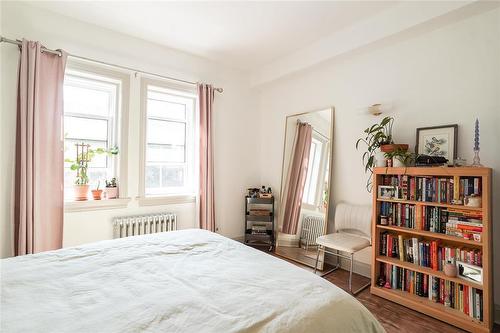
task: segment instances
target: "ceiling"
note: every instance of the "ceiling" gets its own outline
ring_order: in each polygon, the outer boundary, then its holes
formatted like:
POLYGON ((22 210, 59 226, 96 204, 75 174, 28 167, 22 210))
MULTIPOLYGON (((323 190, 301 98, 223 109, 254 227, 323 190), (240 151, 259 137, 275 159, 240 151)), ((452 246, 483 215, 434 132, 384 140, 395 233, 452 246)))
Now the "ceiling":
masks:
POLYGON ((307 46, 323 38, 371 17, 393 6, 397 2, 366 1, 368 2, 348 1, 258 2, 149 2, 75 1, 71 2, 59 1, 36 1, 29 4, 89 23, 200 56, 240 69, 255 70, 280 58, 307 46))

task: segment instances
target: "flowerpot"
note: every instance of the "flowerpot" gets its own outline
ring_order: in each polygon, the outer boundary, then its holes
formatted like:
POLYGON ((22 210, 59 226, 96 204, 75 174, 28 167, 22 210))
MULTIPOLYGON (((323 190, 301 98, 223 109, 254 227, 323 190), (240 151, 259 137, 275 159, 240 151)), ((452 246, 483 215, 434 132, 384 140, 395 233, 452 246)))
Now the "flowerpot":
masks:
POLYGON ((376 167, 386 167, 386 158, 384 152, 383 152, 380 150, 378 150, 374 155, 374 162, 376 167))
POLYGON ((388 145, 384 145, 380 146, 381 151, 385 153, 390 153, 397 150, 407 151, 409 147, 409 145, 407 144, 386 144, 388 145))
POLYGON ((393 157, 392 162, 393 167, 397 168, 400 167, 405 167, 405 164, 398 158, 397 157, 393 157))
POLYGON ((89 185, 87 184, 85 185, 74 185, 74 196, 76 201, 81 201, 88 200, 88 195, 89 185))
POLYGON ((101 200, 102 196, 102 192, 104 191, 100 190, 92 190, 91 193, 92 191, 93 199, 96 200, 101 200))
POLYGON ((482 200, 481 196, 475 195, 473 194, 469 196, 465 196, 464 201, 464 205, 469 207, 480 208, 482 205, 482 200))
POLYGON ((457 275, 457 267, 455 264, 447 263, 444 266, 444 272, 446 276, 451 277, 456 277, 457 275))
POLYGON ((107 200, 108 199, 116 199, 118 196, 118 188, 116 187, 107 187, 105 191, 107 200))

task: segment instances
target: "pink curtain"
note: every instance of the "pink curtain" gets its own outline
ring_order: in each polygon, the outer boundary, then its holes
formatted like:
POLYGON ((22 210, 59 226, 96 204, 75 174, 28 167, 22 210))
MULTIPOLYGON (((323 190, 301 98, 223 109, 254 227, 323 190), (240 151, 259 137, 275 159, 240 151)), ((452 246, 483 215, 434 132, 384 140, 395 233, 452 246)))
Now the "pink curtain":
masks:
POLYGON ((15 255, 23 255, 61 248, 63 231, 63 142, 62 127, 63 105, 63 85, 66 56, 63 51, 61 56, 42 52, 41 43, 23 40, 21 48, 20 59, 17 104, 16 164, 14 204, 15 255))
POLYGON ((200 183, 199 193, 200 197, 199 208, 199 218, 200 228, 212 231, 216 231, 215 216, 214 191, 214 171, 213 150, 212 139, 213 141, 212 124, 214 90, 212 85, 198 84, 198 93, 200 117, 200 168, 199 172, 200 176, 200 183))
POLYGON ((284 193, 285 195, 284 199, 282 232, 288 234, 296 234, 299 221, 304 188, 306 180, 309 161, 309 157, 312 140, 312 126, 306 123, 297 123, 296 137, 290 165, 289 165, 287 181, 284 193))

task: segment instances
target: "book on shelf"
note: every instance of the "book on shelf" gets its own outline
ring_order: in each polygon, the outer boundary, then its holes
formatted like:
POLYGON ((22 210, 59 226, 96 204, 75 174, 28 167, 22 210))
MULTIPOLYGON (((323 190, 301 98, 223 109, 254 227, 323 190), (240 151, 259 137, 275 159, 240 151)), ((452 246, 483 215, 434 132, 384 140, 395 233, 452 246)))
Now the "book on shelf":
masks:
POLYGON ((417 237, 410 237, 399 234, 398 235, 387 232, 380 233, 379 255, 385 256, 421 266, 430 268, 436 271, 443 271, 445 263, 450 263, 455 264, 459 261, 482 268, 483 258, 482 250, 459 246, 455 246, 445 245, 436 240, 424 240, 417 237))
POLYGON ((379 223, 394 226, 445 234, 461 238, 470 239, 480 242, 483 229, 482 216, 482 211, 473 211, 460 209, 425 206, 411 204, 387 202, 381 202, 380 205, 379 223))
POLYGON ((380 263, 380 267, 379 286, 389 289, 399 290, 405 292, 427 299, 432 302, 441 304, 445 307, 456 309, 466 315, 477 320, 483 321, 483 294, 482 290, 458 283, 433 276, 428 274, 417 272, 394 265, 384 263, 380 263))
POLYGON ((382 178, 381 186, 392 186, 396 189, 394 199, 440 203, 447 204, 452 204, 456 201, 463 201, 464 197, 474 194, 481 195, 481 177, 444 177, 422 176, 394 175, 383 175, 382 178))

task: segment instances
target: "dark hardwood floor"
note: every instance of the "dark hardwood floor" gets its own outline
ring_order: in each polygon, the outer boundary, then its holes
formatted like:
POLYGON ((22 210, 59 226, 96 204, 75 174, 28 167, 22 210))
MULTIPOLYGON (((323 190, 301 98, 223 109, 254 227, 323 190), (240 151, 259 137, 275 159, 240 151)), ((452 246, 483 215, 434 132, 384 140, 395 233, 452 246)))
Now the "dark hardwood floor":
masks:
MULTIPOLYGON (((451 333, 457 333, 466 332, 451 325, 415 311, 377 296, 371 294, 368 287, 355 297, 369 310, 370 310, 383 326, 388 333, 421 333, 428 332, 451 333)), ((327 280, 348 292, 348 280, 349 272, 341 269, 339 269, 324 277, 327 280)), ((369 281, 369 279, 363 276, 357 274, 353 274, 353 289, 356 289, 369 281)), ((274 254, 277 257, 281 258, 307 270, 312 271, 313 269, 296 262, 281 257, 274 254)), ((493 330, 494 333, 500 333, 500 328, 497 324, 493 330)), ((316 274, 320 275, 321 271, 316 274)))

